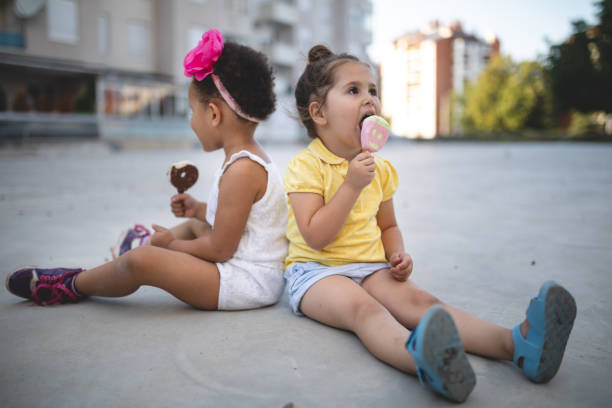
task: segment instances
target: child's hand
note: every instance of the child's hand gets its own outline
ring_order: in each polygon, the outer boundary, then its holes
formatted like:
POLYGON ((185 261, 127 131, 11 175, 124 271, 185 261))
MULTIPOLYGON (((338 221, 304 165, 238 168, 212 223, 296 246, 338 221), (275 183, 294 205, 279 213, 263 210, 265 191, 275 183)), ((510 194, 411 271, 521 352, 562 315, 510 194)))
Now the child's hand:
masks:
POLYGON ((197 201, 191 195, 187 194, 175 194, 171 199, 171 209, 173 213, 176 217, 183 217, 192 218, 196 216, 197 201))
POLYGON ((360 152, 354 159, 350 161, 345 182, 357 189, 361 190, 371 182, 375 176, 375 170, 376 170, 374 158, 370 152, 360 152))
POLYGON ((402 282, 407 280, 412 272, 413 266, 413 262, 411 256, 404 252, 397 252, 392 254, 389 260, 391 265, 390 271, 393 277, 397 280, 402 282))
POLYGON ((152 227, 155 232, 150 239, 151 245, 158 247, 164 248, 168 248, 169 245, 175 238, 173 234, 170 230, 155 224, 153 224, 152 227))

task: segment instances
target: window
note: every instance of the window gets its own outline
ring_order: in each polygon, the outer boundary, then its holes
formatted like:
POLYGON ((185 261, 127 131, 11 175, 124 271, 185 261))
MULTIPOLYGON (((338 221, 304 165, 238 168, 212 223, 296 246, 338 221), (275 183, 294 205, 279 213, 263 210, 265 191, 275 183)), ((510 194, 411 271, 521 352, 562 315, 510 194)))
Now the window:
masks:
POLYGON ((234 0, 234 12, 237 14, 245 16, 249 14, 248 4, 247 0, 234 0))
POLYGON ((105 14, 98 17, 98 47, 100 55, 108 55, 109 47, 109 16, 105 14))
POLYGON ((312 7, 311 0, 298 0, 298 6, 300 10, 301 11, 306 12, 310 12, 312 7))
POLYGON ((130 22, 128 28, 128 36, 130 55, 137 58, 144 58, 149 56, 150 48, 150 31, 148 25, 144 22, 130 22))
POLYGON ((226 0, 224 3, 226 10, 230 12, 231 13, 238 15, 248 15, 248 4, 246 0, 226 0))
POLYGON ((51 40, 75 45, 78 41, 78 6, 75 0, 49 0, 47 4, 48 30, 48 35, 51 40))

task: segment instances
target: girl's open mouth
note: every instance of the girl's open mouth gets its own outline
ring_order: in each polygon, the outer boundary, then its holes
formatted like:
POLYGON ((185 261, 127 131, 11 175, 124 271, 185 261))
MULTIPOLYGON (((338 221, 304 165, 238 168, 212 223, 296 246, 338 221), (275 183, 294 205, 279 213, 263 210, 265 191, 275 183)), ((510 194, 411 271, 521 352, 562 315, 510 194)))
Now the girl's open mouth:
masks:
POLYGON ((363 121, 368 117, 374 115, 371 113, 367 113, 369 114, 365 114, 361 119, 359 123, 359 127, 361 131, 363 125, 363 121))

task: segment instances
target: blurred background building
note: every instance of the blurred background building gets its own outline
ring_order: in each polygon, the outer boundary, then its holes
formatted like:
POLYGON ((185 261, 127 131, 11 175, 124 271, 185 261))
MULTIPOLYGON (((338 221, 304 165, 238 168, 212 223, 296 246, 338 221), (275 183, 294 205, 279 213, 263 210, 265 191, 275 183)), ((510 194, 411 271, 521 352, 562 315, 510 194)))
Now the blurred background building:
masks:
POLYGON ((465 81, 475 81, 478 76, 492 55, 500 53, 500 42, 495 36, 483 39, 464 32, 460 23, 456 22, 446 26, 433 22, 418 31, 409 33, 395 40, 391 52, 384 56, 381 63, 382 99, 383 113, 390 121, 393 132, 397 135, 414 138, 432 138, 436 136, 461 133, 459 104, 454 103, 454 97, 462 95, 465 81))
POLYGON ((199 40, 203 32, 211 28, 218 28, 227 39, 246 44, 265 53, 276 71, 277 112, 258 128, 258 138, 276 141, 296 140, 304 135, 294 113, 293 87, 306 62, 307 52, 311 46, 321 42, 334 50, 348 51, 367 61, 366 47, 371 43, 370 18, 373 9, 369 0, 45 0, 5 0, 0 3, 0 137, 18 137, 60 135, 86 135, 108 139, 137 138, 192 138, 188 120, 187 88, 190 80, 183 75, 182 58, 199 40))

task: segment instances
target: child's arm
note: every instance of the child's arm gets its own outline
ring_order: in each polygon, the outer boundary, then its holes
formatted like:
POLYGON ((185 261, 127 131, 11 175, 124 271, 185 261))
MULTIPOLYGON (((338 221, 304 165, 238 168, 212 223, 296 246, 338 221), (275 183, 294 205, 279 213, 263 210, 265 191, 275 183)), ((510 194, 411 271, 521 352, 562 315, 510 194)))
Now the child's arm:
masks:
POLYGON ((229 166, 221 178, 219 185, 219 194, 217 210, 211 233, 193 240, 173 240, 168 243, 167 248, 173 250, 187 253, 212 262, 222 262, 231 258, 235 252, 242 236, 253 203, 262 197, 266 189, 268 176, 266 170, 260 165, 247 158, 238 160, 229 166))
POLYGON ((410 256, 405 251, 402 236, 396 221, 393 203, 393 198, 381 203, 377 216, 377 223, 381 231, 381 237, 385 251, 385 255, 391 264, 391 272, 393 277, 400 281, 404 281, 409 277, 412 272, 413 262, 410 256))
POLYGON ((322 196, 315 193, 305 193, 301 192, 288 194, 299 231, 308 245, 316 250, 320 250, 333 241, 343 226, 359 195, 364 187, 371 182, 375 175, 375 165, 373 156, 366 152, 357 155, 350 163, 345 180, 330 201, 326 205, 322 196))

